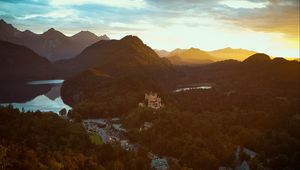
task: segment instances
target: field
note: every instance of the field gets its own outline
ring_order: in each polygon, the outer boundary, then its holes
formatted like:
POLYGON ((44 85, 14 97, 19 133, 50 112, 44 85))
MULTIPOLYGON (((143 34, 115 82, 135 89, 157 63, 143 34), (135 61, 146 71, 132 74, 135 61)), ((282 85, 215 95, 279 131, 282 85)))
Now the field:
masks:
POLYGON ((103 142, 100 136, 96 133, 89 133, 89 135, 91 142, 97 145, 99 145, 103 144, 103 142))

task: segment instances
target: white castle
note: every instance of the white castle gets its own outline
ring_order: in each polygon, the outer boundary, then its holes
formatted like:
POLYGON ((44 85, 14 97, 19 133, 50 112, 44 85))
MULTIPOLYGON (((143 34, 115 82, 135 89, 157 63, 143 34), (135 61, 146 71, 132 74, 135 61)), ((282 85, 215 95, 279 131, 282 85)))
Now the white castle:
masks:
POLYGON ((151 93, 146 93, 145 96, 145 100, 146 104, 144 103, 139 103, 139 106, 146 106, 150 108, 157 109, 164 107, 164 104, 162 103, 162 99, 159 97, 157 93, 155 93, 149 92, 151 93))

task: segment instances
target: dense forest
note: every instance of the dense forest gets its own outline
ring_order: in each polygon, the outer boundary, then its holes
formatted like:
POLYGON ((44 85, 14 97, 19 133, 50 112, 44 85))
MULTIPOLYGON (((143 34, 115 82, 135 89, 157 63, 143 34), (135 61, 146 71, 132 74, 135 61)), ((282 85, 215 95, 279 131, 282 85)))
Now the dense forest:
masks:
POLYGON ((278 58, 272 59, 264 54, 256 54, 241 62, 229 60, 204 66, 190 67, 177 67, 182 76, 178 79, 171 80, 169 84, 178 85, 209 84, 212 89, 200 90, 192 90, 181 92, 173 92, 172 87, 148 77, 135 77, 131 74, 126 77, 111 77, 100 72, 85 74, 67 80, 68 89, 64 91, 72 94, 62 94, 66 97, 78 94, 82 97, 78 102, 74 101, 74 112, 81 118, 104 116, 121 116, 124 124, 128 131, 127 135, 132 142, 140 144, 143 150, 176 160, 171 169, 179 169, 185 167, 196 169, 216 169, 221 166, 231 167, 235 168, 237 164, 235 154, 238 146, 249 149, 255 152, 257 156, 251 159, 247 156, 242 156, 240 161, 247 160, 251 169, 299 169, 300 143, 299 132, 300 128, 299 81, 299 62, 286 60, 278 58), (145 107, 138 107, 138 103, 143 100, 143 94, 151 91, 157 92, 166 105, 163 109, 155 110, 145 107), (151 122, 154 126, 144 131, 140 130, 145 122, 151 122))
POLYGON ((200 82, 209 82, 212 88, 204 90, 191 90, 182 92, 170 93, 167 99, 167 107, 157 111, 140 108, 131 111, 125 119, 125 123, 130 130, 129 136, 133 140, 141 143, 148 149, 159 154, 178 159, 181 166, 185 166, 197 169, 216 169, 220 166, 236 167, 235 153, 238 145, 258 153, 255 159, 243 158, 249 162, 250 169, 299 169, 300 149, 300 140, 299 136, 300 128, 299 81, 300 68, 299 62, 280 59, 272 59, 264 54, 255 54, 243 62, 227 61, 199 67, 181 68, 188 75, 180 81, 190 84, 196 80, 200 82), (138 131, 144 122, 152 122, 154 126, 146 131, 138 131))
POLYGON ((112 147, 111 145, 94 145, 89 139, 89 137, 82 125, 78 123, 73 123, 66 120, 53 113, 29 112, 24 113, 10 106, 5 108, 1 107, 0 110, 0 168, 10 170, 22 169, 41 170, 46 170, 50 169, 55 170, 77 170, 81 169, 92 170, 110 170, 123 169, 132 170, 149 169, 149 161, 143 153, 135 153, 126 151, 117 146, 112 147))
POLYGON ((299 120, 299 100, 285 100, 273 98, 269 98, 265 96, 251 97, 240 95, 225 96, 212 89, 211 91, 192 91, 175 95, 176 101, 176 105, 167 107, 158 111, 140 108, 133 111, 126 117, 125 122, 126 126, 131 130, 129 134, 130 138, 134 141, 139 142, 148 149, 159 154, 179 159, 181 164, 196 169, 200 167, 204 169, 215 169, 222 165, 235 167, 235 163, 234 154, 238 145, 248 148, 256 152, 258 156, 249 162, 251 169, 267 168, 278 169, 290 168, 291 169, 299 169, 299 165, 297 161, 300 155, 299 120), (153 127, 146 131, 138 131, 144 122, 153 122, 153 127))

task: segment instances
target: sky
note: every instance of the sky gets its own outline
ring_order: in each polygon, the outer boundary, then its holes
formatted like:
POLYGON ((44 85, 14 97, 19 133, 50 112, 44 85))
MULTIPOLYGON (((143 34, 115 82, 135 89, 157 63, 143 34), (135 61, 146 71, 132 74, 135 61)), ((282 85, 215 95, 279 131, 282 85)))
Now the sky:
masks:
POLYGON ((172 50, 176 48, 198 48, 204 50, 213 50, 227 47, 247 49, 265 53, 272 56, 285 57, 299 57, 299 0, 0 0, 0 18, 13 25, 22 31, 27 29, 37 33, 42 33, 50 28, 54 28, 70 36, 82 30, 88 30, 99 35, 106 34, 113 39, 119 39, 127 35, 135 35, 142 39, 144 43, 155 49, 159 49, 172 50))

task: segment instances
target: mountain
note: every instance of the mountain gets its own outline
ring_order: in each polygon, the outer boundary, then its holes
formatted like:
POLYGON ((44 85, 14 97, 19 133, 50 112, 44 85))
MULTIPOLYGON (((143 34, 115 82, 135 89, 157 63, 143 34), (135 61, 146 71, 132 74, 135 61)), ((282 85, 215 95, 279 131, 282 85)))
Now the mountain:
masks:
POLYGON ((62 87, 62 99, 68 104, 74 107, 75 112, 80 110, 80 113, 85 113, 82 117, 95 117, 126 113, 137 105, 137 104, 144 96, 146 92, 152 91, 159 92, 163 84, 171 83, 169 80, 175 72, 171 63, 165 58, 161 58, 149 47, 142 42, 138 37, 129 35, 119 40, 106 40, 100 41, 88 47, 79 55, 69 60, 56 62, 56 67, 60 69, 64 72, 71 71, 70 76, 65 81, 62 87), (89 108, 93 108, 93 111, 88 111, 89 108))
POLYGON ((109 40, 109 37, 106 35, 99 36, 99 37, 95 34, 89 31, 80 31, 80 32, 72 36, 71 37, 72 40, 86 47, 98 41, 103 40, 109 40))
POLYGON ((21 37, 22 32, 13 27, 11 24, 7 24, 4 20, 0 20, 0 39, 6 41, 4 40, 9 41, 9 40, 16 41, 17 41, 19 37, 21 37))
POLYGON ((185 49, 176 48, 176 49, 170 52, 169 51, 169 56, 177 56, 184 52, 185 51, 187 50, 185 49))
POLYGON ((221 59, 219 60, 233 59, 237 60, 242 61, 247 58, 247 57, 256 53, 255 51, 252 51, 244 49, 238 48, 240 49, 233 49, 229 47, 226 48, 212 51, 207 52, 211 55, 215 57, 221 59))
POLYGON ((39 54, 47 58, 52 61, 61 60, 59 59, 67 58, 71 58, 75 56, 76 54, 80 53, 83 48, 83 46, 71 40, 71 39, 60 32, 52 28, 40 35, 33 45, 29 45, 30 49, 31 48, 39 54), (37 44, 35 43, 40 42, 37 44))
POLYGON ((101 70, 105 70, 114 73, 121 73, 119 74, 127 73, 138 68, 141 69, 138 71, 144 71, 148 69, 157 69, 161 67, 167 67, 171 66, 170 62, 166 58, 161 58, 149 47, 142 42, 138 37, 132 36, 127 36, 119 40, 106 40, 100 41, 88 47, 84 50, 77 56, 69 60, 60 61, 56 63, 56 67, 63 72, 77 73, 86 69, 91 68, 101 68, 101 70))
POLYGON ((158 56, 163 57, 167 57, 168 56, 170 52, 165 50, 161 50, 155 49, 154 50, 157 54, 158 56))
POLYGON ((23 32, 18 30, 11 25, 12 24, 7 24, 4 20, 0 20, 0 40, 5 41, 11 42, 15 44, 24 45, 30 48, 30 46, 33 46, 37 40, 38 38, 38 36, 32 32, 28 30, 23 31, 23 32))
POLYGON ((18 81, 24 80, 45 79, 49 79, 53 74, 53 68, 51 63, 46 59, 40 56, 28 48, 23 46, 4 41, 0 41, 0 77, 1 81, 9 80, 18 81))
POLYGON ((171 64, 180 65, 190 65, 205 64, 214 62, 217 59, 206 52, 201 50, 197 48, 191 48, 189 49, 176 49, 169 54, 168 59, 173 63, 171 64))
MULTIPOLYGON (((270 56, 267 55, 263 53, 257 53, 255 54, 254 54, 250 56, 243 61, 245 63, 251 63, 256 64, 267 63, 271 61, 271 60, 270 56)), ((278 59, 277 57, 276 62, 278 59)))
POLYGON ((71 58, 79 54, 83 49, 92 44, 96 42, 105 39, 105 40, 109 38, 105 35, 98 37, 94 34, 90 32, 84 31, 78 33, 71 37, 69 37, 58 31, 52 28, 42 34, 36 34, 28 30, 23 31, 23 32, 16 29, 11 24, 7 24, 4 20, 0 20, 0 40, 11 42, 16 44, 23 45, 31 49, 40 55, 48 59, 53 62, 58 60, 71 58))

